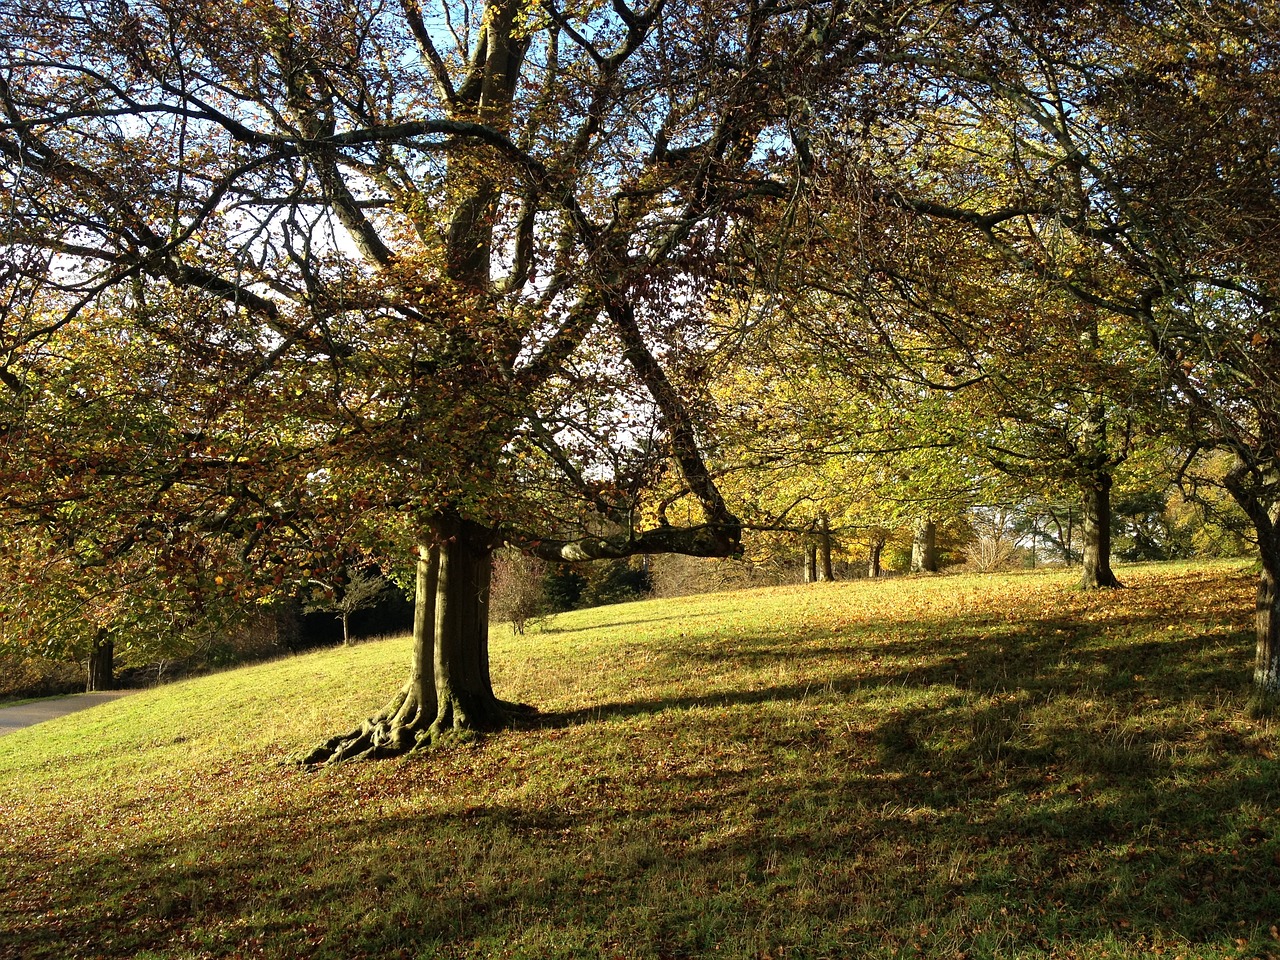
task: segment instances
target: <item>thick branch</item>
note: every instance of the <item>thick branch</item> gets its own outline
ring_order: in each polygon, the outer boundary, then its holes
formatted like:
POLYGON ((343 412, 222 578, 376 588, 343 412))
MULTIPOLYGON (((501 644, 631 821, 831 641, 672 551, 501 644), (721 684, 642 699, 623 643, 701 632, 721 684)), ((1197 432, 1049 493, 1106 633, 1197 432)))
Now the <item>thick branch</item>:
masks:
POLYGON ((712 530, 729 539, 724 549, 727 553, 737 550, 741 523, 728 509, 701 456, 699 441, 686 405, 645 343, 630 304, 613 301, 606 308, 624 345, 624 354, 655 401, 669 431, 673 456, 690 491, 699 502, 712 530))
POLYGON ((689 527, 665 527, 613 536, 587 537, 571 540, 545 539, 514 531, 504 532, 506 542, 533 556, 553 561, 583 561, 624 558, 636 555, 672 553, 703 557, 723 557, 736 555, 740 550, 741 523, 732 517, 729 525, 705 525, 689 527))

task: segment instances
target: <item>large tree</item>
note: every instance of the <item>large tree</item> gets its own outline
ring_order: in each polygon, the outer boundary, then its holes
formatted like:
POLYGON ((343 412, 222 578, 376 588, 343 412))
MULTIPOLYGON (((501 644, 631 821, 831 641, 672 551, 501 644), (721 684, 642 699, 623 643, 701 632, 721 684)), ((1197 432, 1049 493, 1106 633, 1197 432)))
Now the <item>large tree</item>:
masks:
MULTIPOLYGON (((379 715, 313 752, 311 762, 396 752, 453 728, 501 724, 509 713, 489 684, 486 602, 491 550, 505 539, 550 558, 584 559, 663 551, 722 556, 738 549, 739 525, 705 466, 684 342, 706 343, 697 302, 728 238, 764 204, 789 197, 806 168, 794 118, 807 97, 879 60, 924 4, 905 2, 613 2, 364 3, 324 0, 309 3, 17 0, 0 15, 0 177, 11 201, 4 215, 6 322, 0 374, 12 395, 37 393, 40 371, 23 357, 53 349, 83 311, 109 302, 125 342, 144 330, 148 342, 219 371, 209 425, 194 425, 184 442, 198 446, 231 420, 261 428, 202 462, 234 477, 213 509, 221 526, 262 545, 272 524, 376 510, 417 556, 415 647, 410 679, 379 715), (643 510, 656 452, 679 480, 678 497, 643 510), (589 514, 597 519, 575 533, 569 522, 589 514), (692 523, 670 522, 675 501, 692 523)), ((191 468, 154 475, 159 486, 186 483, 191 468)))
MULTIPOLYGON (((854 387, 873 381, 900 381, 955 398, 947 407, 956 458, 979 459, 1032 485, 1058 481, 1075 487, 1085 521, 1084 588, 1116 586, 1109 562, 1109 504, 1114 470, 1125 458, 1134 426, 1154 413, 1160 382, 1122 315, 1097 302, 1082 302, 1069 279, 1096 276, 1109 283, 1130 279, 1124 263, 1071 233, 1060 197, 1029 196, 1027 186, 1053 177, 1060 159, 1029 137, 1016 111, 989 90, 967 89, 963 61, 942 61, 932 38, 901 54, 900 66, 917 108, 905 117, 874 118, 852 125, 841 104, 827 105, 818 147, 822 173, 812 178, 812 202, 783 241, 806 251, 793 259, 791 285, 820 289, 826 308, 814 309, 812 293, 790 299, 795 324, 845 368, 854 387), (1062 273, 1044 269, 1046 257, 1062 268, 1062 273)), ((945 52, 954 54, 955 28, 973 24, 962 14, 944 28, 945 52)))
MULTIPOLYGON (((948 160, 950 128, 914 120, 940 141, 924 160, 889 164, 883 157, 872 182, 816 184, 815 191, 829 190, 836 201, 807 212, 801 236, 781 240, 802 245, 807 254, 774 275, 787 293, 780 310, 784 340, 803 343, 830 378, 880 410, 875 416, 839 417, 834 407, 814 423, 822 436, 885 434, 884 448, 922 448, 904 468, 930 492, 949 496, 994 468, 1032 487, 1061 483, 1074 488, 1086 523, 1082 584, 1086 589, 1118 585, 1110 566, 1110 494, 1115 469, 1126 457, 1134 423, 1158 391, 1134 349, 1133 336, 1093 306, 1084 306, 969 233, 968 225, 932 220, 912 207, 934 206, 975 192, 971 155, 948 160)), ((997 176, 983 189, 993 194, 1005 186, 997 176)))

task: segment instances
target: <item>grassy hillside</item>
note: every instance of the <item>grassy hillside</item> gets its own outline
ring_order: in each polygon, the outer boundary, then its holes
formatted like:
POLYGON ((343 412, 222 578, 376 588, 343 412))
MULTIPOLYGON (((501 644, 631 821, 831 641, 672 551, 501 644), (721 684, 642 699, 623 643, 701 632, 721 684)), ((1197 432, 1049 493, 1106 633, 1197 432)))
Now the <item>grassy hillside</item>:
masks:
POLYGON ((1082 595, 1067 575, 948 577, 799 587, 603 608, 558 617, 546 631, 517 639, 495 629, 493 675, 500 697, 538 704, 544 723, 396 761, 304 774, 287 757, 376 708, 401 681, 409 651, 403 638, 298 657, 153 690, 0 739, 0 958, 389 957, 670 957, 1280 957, 1280 782, 1275 721, 1248 718, 1253 579, 1239 566, 1124 568, 1127 591, 1082 595))

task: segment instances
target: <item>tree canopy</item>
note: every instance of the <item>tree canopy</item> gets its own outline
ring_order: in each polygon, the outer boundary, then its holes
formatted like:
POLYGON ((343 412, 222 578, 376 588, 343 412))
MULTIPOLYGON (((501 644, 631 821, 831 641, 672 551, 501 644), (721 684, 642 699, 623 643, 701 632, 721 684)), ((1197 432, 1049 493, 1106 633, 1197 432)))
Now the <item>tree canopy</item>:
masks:
MULTIPOLYGON (((4 380, 14 398, 43 397, 46 371, 87 312, 113 317, 116 337, 132 347, 146 337, 175 370, 190 371, 209 396, 130 482, 188 492, 216 474, 220 487, 178 526, 216 525, 246 536, 247 550, 282 563, 273 535, 299 522, 376 509, 418 553, 419 651, 411 680, 381 718, 313 758, 403 749, 419 736, 502 720, 488 680, 484 606, 490 550, 505 538, 546 557, 589 558, 664 550, 718 556, 737 550, 740 526, 705 465, 697 415, 696 371, 682 367, 681 344, 702 340, 699 303, 741 221, 792 193, 805 164, 793 162, 803 100, 874 65, 925 6, 899 2, 628 4, 386 4, 64 3, 39 0, 11 5, 0 18, 4 47, 0 153, 8 195, 4 380), (679 484, 647 527, 636 523, 655 454, 679 484), (671 523, 674 501, 687 500, 691 524, 671 523), (635 448, 644 455, 619 464, 616 451, 635 448)), ((92 476, 86 460, 47 451, 46 460, 92 476)), ((160 374, 155 389, 166 398, 181 385, 160 374)))

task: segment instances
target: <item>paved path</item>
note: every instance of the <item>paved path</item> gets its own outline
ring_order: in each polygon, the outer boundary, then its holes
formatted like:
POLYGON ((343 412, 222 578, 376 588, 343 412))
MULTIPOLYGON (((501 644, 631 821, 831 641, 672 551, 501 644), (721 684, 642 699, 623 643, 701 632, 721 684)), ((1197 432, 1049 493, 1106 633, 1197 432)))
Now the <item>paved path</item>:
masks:
POLYGON ((69 696, 43 699, 11 707, 0 707, 0 736, 7 733, 73 712, 92 707, 98 704, 127 695, 134 691, 124 690, 80 694, 69 696))

